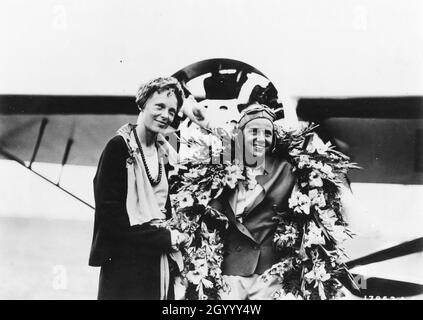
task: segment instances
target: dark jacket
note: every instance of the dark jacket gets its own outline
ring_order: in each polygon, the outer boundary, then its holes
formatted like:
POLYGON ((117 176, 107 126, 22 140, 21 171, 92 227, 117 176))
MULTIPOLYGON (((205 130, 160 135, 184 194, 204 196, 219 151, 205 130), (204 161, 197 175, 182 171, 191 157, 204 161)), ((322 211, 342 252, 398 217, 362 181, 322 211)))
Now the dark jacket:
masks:
MULTIPOLYGON (((127 182, 127 175, 126 162, 129 155, 125 140, 120 136, 115 136, 107 144, 101 156, 94 180, 95 212, 94 231, 89 261, 89 266, 101 266, 99 290, 99 299, 160 299, 160 257, 162 253, 171 251, 171 237, 168 229, 153 227, 147 224, 130 226, 129 220, 126 208, 127 182)), ((169 214, 170 203, 168 198, 167 206, 169 214)))
POLYGON ((237 221, 235 215, 234 210, 237 199, 237 190, 229 190, 225 192, 217 199, 212 202, 212 206, 219 210, 227 216, 230 222, 230 226, 225 238, 225 252, 222 270, 225 275, 249 276, 253 274, 261 274, 278 261, 279 256, 273 248, 273 237, 277 224, 273 219, 277 211, 288 211, 288 201, 295 183, 295 177, 293 173, 291 164, 284 160, 279 159, 275 157, 270 157, 268 174, 255 177, 259 184, 264 188, 264 192, 256 200, 247 212, 244 214, 243 223, 237 221))

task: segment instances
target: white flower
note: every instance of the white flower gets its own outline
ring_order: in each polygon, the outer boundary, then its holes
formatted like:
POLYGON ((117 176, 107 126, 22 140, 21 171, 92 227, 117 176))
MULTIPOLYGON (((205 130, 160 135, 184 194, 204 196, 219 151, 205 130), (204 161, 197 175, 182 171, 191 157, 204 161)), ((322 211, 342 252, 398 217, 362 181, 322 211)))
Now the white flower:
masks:
POLYGON ((218 189, 220 187, 221 181, 219 179, 215 178, 214 178, 212 182, 211 190, 212 189, 218 189))
POLYGON ((324 194, 317 189, 311 189, 309 192, 309 196, 311 203, 311 205, 321 208, 325 207, 326 203, 325 199, 324 194))
POLYGON ((201 282, 207 277, 209 270, 208 266, 207 265, 207 260, 203 257, 202 256, 203 252, 196 252, 197 256, 192 262, 194 269, 189 271, 186 276, 189 282, 193 283, 193 284, 197 285, 201 282))
POLYGON ((296 148, 292 150, 288 153, 293 157, 300 155, 302 151, 300 149, 296 148))
POLYGON ((313 269, 309 272, 304 275, 305 280, 309 283, 313 283, 314 281, 314 287, 318 289, 319 295, 321 299, 325 300, 326 298, 323 282, 327 281, 331 278, 330 274, 326 271, 324 263, 320 261, 318 261, 313 265, 313 269))
POLYGON ((220 277, 222 272, 221 268, 216 268, 216 267, 212 269, 210 269, 210 275, 215 278, 220 277))
POLYGON ((301 169, 310 165, 310 160, 308 155, 300 155, 298 164, 298 168, 300 168, 301 169))
POLYGON ((208 269, 209 269, 207 265, 208 264, 204 264, 202 265, 198 268, 197 269, 198 272, 201 276, 206 277, 208 274, 208 269))
POLYGON ((198 169, 196 168, 191 168, 188 172, 183 175, 188 178, 194 179, 199 177, 204 176, 207 170, 207 168, 198 169))
POLYGON ((330 235, 339 243, 342 243, 349 239, 350 237, 346 231, 346 228, 343 226, 339 225, 335 225, 331 228, 333 229, 329 231, 330 235))
POLYGON ((335 212, 331 209, 327 209, 329 210, 323 210, 319 212, 319 216, 322 222, 322 223, 329 233, 335 240, 336 242, 341 243, 345 241, 350 238, 350 236, 348 230, 345 226, 339 225, 335 225, 338 220, 338 219, 335 212))
POLYGON ((275 232, 274 238, 274 242, 277 246, 282 248, 285 247, 289 247, 294 245, 298 237, 298 232, 296 228, 290 225, 285 225, 284 227, 284 231, 282 232, 275 232))
POLYGON ((209 289, 213 287, 213 283, 210 281, 204 278, 202 279, 201 280, 201 281, 204 287, 209 289))
POLYGON ((272 299, 277 300, 303 300, 301 296, 296 296, 290 292, 288 293, 287 293, 282 289, 277 289, 272 295, 272 299))
POLYGON ((322 172, 328 176, 330 178, 334 177, 334 174, 332 170, 332 167, 327 164, 324 164, 321 169, 321 173, 322 172))
POLYGON ((237 165, 229 165, 231 166, 227 166, 225 170, 230 174, 234 174, 237 178, 242 179, 243 177, 241 168, 237 165))
POLYGON ((310 187, 322 187, 323 185, 323 181, 320 176, 319 172, 313 170, 310 175, 309 179, 309 183, 310 187))
POLYGON ((310 198, 306 195, 302 193, 297 191, 292 194, 288 201, 289 205, 290 208, 294 210, 294 212, 299 213, 304 213, 308 215, 310 212, 310 198))
POLYGON ((183 208, 192 206, 194 202, 194 200, 189 192, 185 191, 178 193, 177 198, 178 203, 180 208, 183 208))
POLYGON ((278 289, 274 292, 273 292, 272 296, 271 296, 273 300, 283 300, 284 293, 283 289, 278 289))
POLYGON ((307 290, 303 290, 302 292, 304 299, 309 300, 311 296, 311 291, 307 290))
POLYGON ((310 247, 313 245, 325 244, 325 239, 322 233, 322 230, 312 221, 311 221, 308 227, 308 231, 305 235, 304 247, 310 247))
POLYGON ((236 165, 231 165, 233 166, 229 166, 225 169, 225 173, 226 173, 222 181, 225 184, 223 185, 227 185, 232 189, 234 189, 235 188, 238 181, 238 180, 243 179, 242 172, 238 166, 236 165))
POLYGON ((211 192, 209 191, 207 192, 205 192, 201 193, 199 197, 198 196, 198 201, 200 205, 202 205, 206 207, 208 204, 210 200, 211 192))
POLYGON ((310 163, 311 167, 316 170, 320 171, 323 167, 323 165, 321 161, 319 161, 311 160, 310 163))
POLYGON ((324 226, 329 230, 331 230, 335 224, 337 220, 336 213, 332 210, 334 209, 329 209, 325 210, 320 210, 319 212, 319 216, 324 226))
POLYGON ((194 271, 190 271, 186 274, 186 278, 187 278, 189 282, 193 283, 194 285, 198 285, 202 279, 202 276, 194 271))
POLYGON ((329 142, 325 144, 315 133, 310 140, 306 148, 307 152, 311 153, 315 153, 316 152, 320 154, 325 154, 328 150, 331 144, 329 142))
POLYGON ((234 189, 236 185, 237 181, 237 180, 234 175, 226 175, 223 179, 222 181, 224 185, 228 185, 231 189, 234 189))
POLYGON ((316 267, 316 264, 315 264, 312 270, 306 274, 305 275, 306 280, 310 283, 310 282, 317 281, 322 281, 322 282, 326 281, 330 279, 330 274, 327 273, 325 267, 323 263, 318 263, 316 267))
POLYGON ((188 178, 194 179, 198 177, 197 171, 195 169, 191 168, 188 173, 187 171, 184 175, 187 179, 188 178))
POLYGON ((288 200, 289 207, 292 209, 294 209, 297 205, 298 207, 299 202, 299 198, 301 194, 300 192, 294 192, 288 200))

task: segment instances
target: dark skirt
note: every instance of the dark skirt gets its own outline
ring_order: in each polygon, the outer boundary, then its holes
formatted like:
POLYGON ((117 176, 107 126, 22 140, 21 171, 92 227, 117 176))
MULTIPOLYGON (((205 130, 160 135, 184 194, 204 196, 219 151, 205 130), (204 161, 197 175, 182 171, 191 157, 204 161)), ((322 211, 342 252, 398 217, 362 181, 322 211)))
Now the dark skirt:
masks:
MULTIPOLYGON (((100 272, 98 296, 99 300, 160 300, 160 255, 152 256, 145 255, 136 257, 123 257, 110 260, 102 266, 100 272)), ((172 284, 169 289, 168 299, 174 299, 172 284)))

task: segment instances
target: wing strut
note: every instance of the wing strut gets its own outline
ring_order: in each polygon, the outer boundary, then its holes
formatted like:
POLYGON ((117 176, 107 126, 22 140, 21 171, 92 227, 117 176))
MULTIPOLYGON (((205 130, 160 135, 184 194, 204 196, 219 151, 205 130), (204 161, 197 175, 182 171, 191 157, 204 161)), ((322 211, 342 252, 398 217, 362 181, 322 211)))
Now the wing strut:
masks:
POLYGON ((95 209, 94 206, 72 193, 65 189, 60 186, 60 181, 62 176, 64 165, 66 164, 73 142, 74 142, 72 138, 68 139, 65 150, 62 160, 60 174, 57 183, 55 183, 48 178, 32 169, 32 165, 36 158, 42 139, 45 129, 48 123, 48 119, 43 117, 38 135, 31 159, 28 165, 22 160, 11 153, 7 151, 0 146, 0 153, 6 158, 10 160, 15 161, 30 171, 46 181, 50 183, 64 192, 70 196, 86 205, 92 209, 95 209))
POLYGON ((62 161, 61 166, 61 168, 57 184, 57 186, 59 186, 63 171, 65 165, 67 161, 71 147, 73 143, 73 139, 72 138, 68 138, 65 150, 62 161))
POLYGON ((41 123, 39 132, 35 146, 33 152, 28 168, 31 169, 32 165, 35 160, 41 142, 45 129, 46 126, 48 122, 48 119, 44 117, 41 123))

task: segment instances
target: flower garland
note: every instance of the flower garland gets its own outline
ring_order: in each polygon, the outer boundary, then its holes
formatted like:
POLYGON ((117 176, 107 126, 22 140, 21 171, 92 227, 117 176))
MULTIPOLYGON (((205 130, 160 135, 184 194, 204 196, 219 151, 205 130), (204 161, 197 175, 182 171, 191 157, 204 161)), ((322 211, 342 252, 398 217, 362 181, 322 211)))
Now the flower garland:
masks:
POLYGON ((280 262, 271 267, 263 276, 266 280, 273 275, 280 278, 281 288, 274 293, 274 299, 286 299, 287 295, 299 299, 330 299, 342 297, 340 278, 348 277, 354 287, 354 283, 343 260, 346 256, 342 246, 344 241, 353 235, 342 215, 342 206, 340 192, 342 186, 346 181, 347 172, 351 169, 360 169, 355 163, 350 162, 349 158, 335 149, 330 142, 324 144, 313 131, 317 126, 312 124, 298 133, 287 133, 281 127, 277 127, 277 133, 279 144, 287 147, 290 161, 293 165, 297 181, 289 200, 289 212, 277 214, 278 226, 274 236, 274 243, 276 250, 280 251, 283 257, 280 262))
MULTIPOLYGON (((264 279, 275 276, 280 278, 281 288, 274 293, 274 299, 284 299, 288 295, 303 299, 331 299, 339 296, 341 285, 338 279, 345 275, 351 277, 342 261, 344 253, 341 247, 342 241, 352 234, 342 216, 340 188, 349 169, 358 168, 348 157, 337 151, 329 142, 325 144, 314 134, 315 124, 295 132, 287 132, 282 127, 275 125, 277 141, 276 152, 284 154, 288 151, 288 159, 293 165, 297 181, 289 201, 289 212, 277 214, 278 225, 274 237, 274 248, 281 253, 282 259, 263 274, 264 279)), ((170 178, 170 192, 174 214, 172 219, 166 221, 165 226, 189 234, 192 240, 182 250, 185 268, 180 275, 187 289, 185 299, 219 299, 219 292, 229 289, 221 274, 221 264, 223 260, 223 241, 228 225, 228 218, 209 205, 210 201, 217 198, 225 188, 234 189, 239 182, 247 180, 237 162, 221 161, 223 156, 231 146, 232 136, 223 130, 219 129, 200 139, 183 141, 196 150, 192 157, 179 165, 170 178)))
POLYGON ((230 140, 232 137, 224 131, 218 129, 213 131, 211 135, 194 140, 182 141, 197 150, 192 157, 178 165, 170 177, 170 190, 172 206, 175 213, 172 219, 165 222, 165 226, 186 233, 191 236, 191 241, 182 250, 185 268, 180 275, 186 287, 186 299, 195 300, 219 299, 219 291, 229 289, 224 281, 221 272, 221 264, 223 260, 223 240, 225 232, 229 225, 227 217, 209 205, 211 200, 217 198, 225 188, 235 189, 239 180, 244 180, 240 167, 236 164, 228 162, 220 164, 220 157, 228 146, 223 144, 221 138, 230 140))

